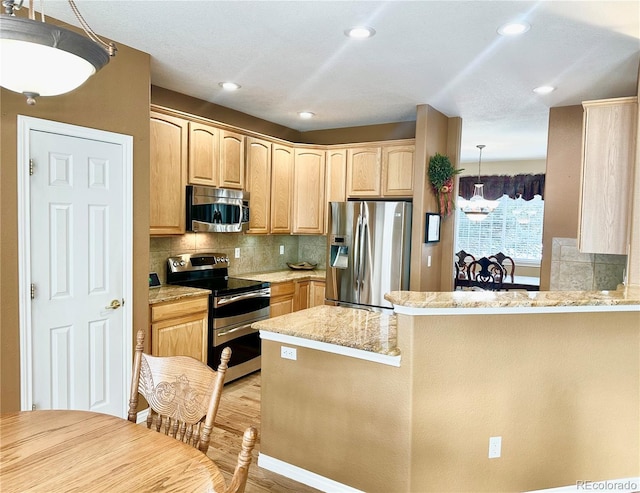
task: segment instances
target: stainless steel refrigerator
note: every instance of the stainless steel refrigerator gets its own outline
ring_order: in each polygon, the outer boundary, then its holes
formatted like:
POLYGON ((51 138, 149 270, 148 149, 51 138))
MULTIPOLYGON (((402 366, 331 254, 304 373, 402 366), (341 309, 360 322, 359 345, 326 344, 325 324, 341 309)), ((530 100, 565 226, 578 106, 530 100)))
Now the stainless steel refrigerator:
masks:
POLYGON ((346 305, 360 305, 364 307, 392 308, 392 304, 383 298, 390 291, 409 290, 409 278, 412 204, 408 202, 372 201, 330 202, 329 215, 327 259, 326 299, 346 305))

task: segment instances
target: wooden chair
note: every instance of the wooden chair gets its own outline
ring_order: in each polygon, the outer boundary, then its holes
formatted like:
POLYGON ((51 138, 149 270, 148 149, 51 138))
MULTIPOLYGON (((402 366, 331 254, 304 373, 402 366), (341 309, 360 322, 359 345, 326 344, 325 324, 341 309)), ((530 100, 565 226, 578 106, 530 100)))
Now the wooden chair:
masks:
MULTIPOLYGON (((146 422, 147 426, 195 447, 206 454, 208 450, 213 427, 220 401, 231 352, 230 348, 225 348, 222 353, 220 363, 216 371, 195 358, 184 356, 157 357, 143 353, 144 334, 141 330, 137 333, 128 416, 128 420, 136 423, 138 400, 138 396, 142 395, 149 405, 149 413, 146 422)), ((233 476, 223 493, 244 493, 250 464, 257 437, 257 429, 249 426, 244 433, 241 449, 233 476)))
POLYGON ((467 265, 467 286, 480 288, 484 290, 492 290, 496 291, 502 289, 504 270, 499 263, 486 257, 483 257, 467 265))
POLYGON ((501 252, 497 253, 488 257, 490 260, 494 260, 499 263, 502 267, 506 275, 510 276, 511 283, 514 283, 515 261, 510 257, 505 255, 501 252))
POLYGON ((457 259, 454 264, 455 269, 454 288, 463 287, 467 286, 466 279, 467 281, 467 270, 468 264, 476 260, 474 256, 468 253, 463 250, 461 250, 454 255, 458 258, 457 259))

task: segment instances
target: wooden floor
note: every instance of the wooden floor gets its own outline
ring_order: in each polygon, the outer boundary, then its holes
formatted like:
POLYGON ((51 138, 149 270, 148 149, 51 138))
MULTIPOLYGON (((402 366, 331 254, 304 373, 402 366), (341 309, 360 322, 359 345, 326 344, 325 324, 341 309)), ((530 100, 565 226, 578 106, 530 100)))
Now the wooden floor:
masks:
POLYGON ((208 455, 212 458, 229 481, 235 467, 242 440, 242 435, 248 426, 253 425, 258 429, 258 440, 253 453, 253 460, 249 470, 249 477, 245 493, 261 493, 268 492, 291 493, 314 493, 319 491, 305 485, 258 467, 257 462, 258 453, 260 449, 260 417, 261 375, 259 371, 227 384, 224 388, 208 455))

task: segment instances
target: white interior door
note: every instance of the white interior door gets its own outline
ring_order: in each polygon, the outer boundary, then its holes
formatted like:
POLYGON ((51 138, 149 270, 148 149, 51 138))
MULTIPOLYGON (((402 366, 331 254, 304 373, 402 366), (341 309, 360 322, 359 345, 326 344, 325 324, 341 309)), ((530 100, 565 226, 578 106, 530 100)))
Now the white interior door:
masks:
POLYGON ((31 405, 39 409, 83 409, 121 416, 125 416, 128 381, 131 362, 131 316, 126 303, 130 298, 130 233, 125 229, 131 224, 124 176, 126 172, 122 144, 84 137, 33 129, 29 130, 29 153, 33 171, 28 181, 30 199, 28 204, 30 277, 32 286, 30 308, 30 355, 31 405))

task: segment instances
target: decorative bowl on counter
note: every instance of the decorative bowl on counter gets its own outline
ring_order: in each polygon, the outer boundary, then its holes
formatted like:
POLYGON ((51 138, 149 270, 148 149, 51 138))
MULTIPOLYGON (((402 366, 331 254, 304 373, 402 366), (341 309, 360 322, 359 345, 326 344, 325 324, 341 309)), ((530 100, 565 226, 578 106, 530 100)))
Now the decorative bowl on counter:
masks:
POLYGON ((293 263, 287 263, 288 267, 293 270, 310 270, 314 269, 317 265, 318 264, 312 264, 308 262, 304 261, 303 262, 293 263))

